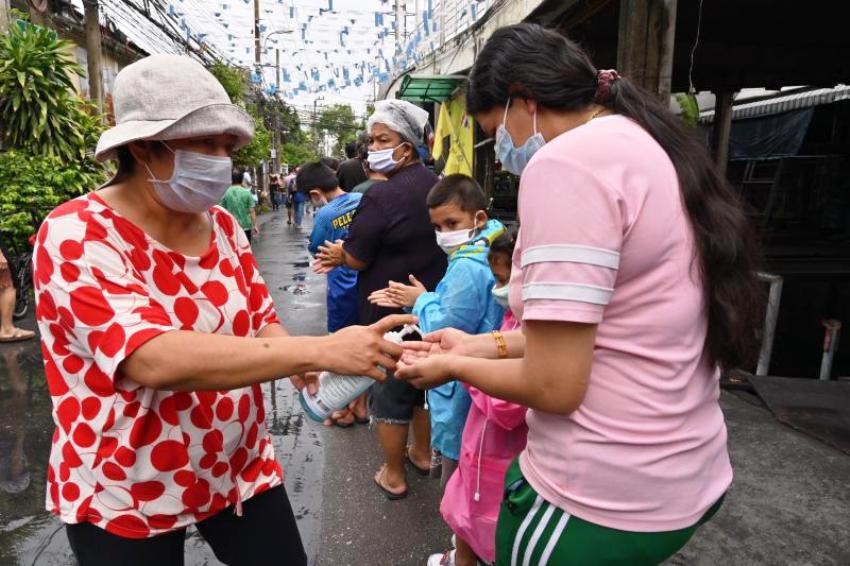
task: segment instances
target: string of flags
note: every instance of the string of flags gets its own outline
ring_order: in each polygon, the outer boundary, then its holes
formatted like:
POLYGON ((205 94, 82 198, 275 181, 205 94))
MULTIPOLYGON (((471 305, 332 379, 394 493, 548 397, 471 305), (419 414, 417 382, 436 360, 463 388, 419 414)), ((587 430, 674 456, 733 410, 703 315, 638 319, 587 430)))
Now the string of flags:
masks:
MULTIPOLYGON (((391 76, 415 65, 451 37, 477 22, 497 0, 427 0, 423 10, 414 20, 418 24, 399 42, 396 37, 396 16, 390 0, 266 0, 265 16, 259 26, 267 59, 270 45, 285 54, 280 71, 269 65, 251 71, 250 80, 259 86, 268 83, 263 89, 270 94, 276 93, 279 80, 281 94, 287 97, 373 83, 387 83, 391 76), (273 32, 290 29, 293 41, 281 42, 273 32), (445 24, 446 30, 440 30, 441 22, 445 24)), ((239 0, 210 2, 203 0, 168 0, 166 14, 177 24, 188 40, 193 39, 199 43, 213 43, 234 60, 252 68, 254 54, 253 11, 233 4, 239 0), (221 28, 217 30, 210 28, 213 22, 221 28)), ((242 4, 251 5, 254 0, 242 0, 242 4)))

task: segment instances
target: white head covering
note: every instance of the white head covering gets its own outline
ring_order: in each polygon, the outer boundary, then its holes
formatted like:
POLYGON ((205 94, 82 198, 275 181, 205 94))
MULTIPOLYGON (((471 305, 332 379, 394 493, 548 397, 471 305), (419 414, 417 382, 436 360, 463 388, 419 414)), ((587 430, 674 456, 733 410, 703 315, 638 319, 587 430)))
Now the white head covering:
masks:
POLYGON ((102 133, 94 156, 101 162, 113 157, 115 149, 135 140, 169 140, 223 134, 237 135, 237 149, 251 142, 254 131, 254 121, 243 109, 233 104, 220 82, 197 61, 188 57, 175 55, 152 55, 125 67, 116 77, 113 95, 116 126, 102 133))
POLYGON ((395 99, 389 99, 376 102, 374 111, 367 121, 367 128, 371 130, 372 124, 381 123, 399 134, 403 140, 417 146, 423 142, 424 134, 429 115, 427 111, 407 101, 395 99))

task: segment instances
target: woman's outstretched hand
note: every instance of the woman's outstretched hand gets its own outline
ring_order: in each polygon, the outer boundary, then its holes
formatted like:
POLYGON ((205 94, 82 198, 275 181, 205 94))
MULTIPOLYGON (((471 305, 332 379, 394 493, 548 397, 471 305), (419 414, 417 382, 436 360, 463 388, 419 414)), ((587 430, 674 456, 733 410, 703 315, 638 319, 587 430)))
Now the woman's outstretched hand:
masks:
POLYGON ((423 341, 415 341, 403 342, 404 353, 401 359, 407 365, 415 363, 421 359, 442 354, 469 355, 465 345, 472 336, 458 329, 446 328, 423 336, 423 341))
POLYGON ((403 346, 383 339, 384 334, 395 327, 416 323, 416 317, 409 315, 391 315, 369 326, 353 326, 342 329, 329 337, 329 345, 326 358, 321 361, 327 370, 344 375, 362 375, 381 381, 385 380, 388 374, 380 368, 390 371, 396 371, 397 363, 403 353, 403 346))

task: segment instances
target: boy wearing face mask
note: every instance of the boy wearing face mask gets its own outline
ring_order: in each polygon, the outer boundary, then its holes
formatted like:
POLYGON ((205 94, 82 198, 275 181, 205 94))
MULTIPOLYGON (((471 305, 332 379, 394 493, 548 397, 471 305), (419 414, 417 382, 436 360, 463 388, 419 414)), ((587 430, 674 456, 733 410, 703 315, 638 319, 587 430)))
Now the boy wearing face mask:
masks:
MULTIPOLYGON (((390 281, 390 287, 374 292, 369 301, 380 306, 409 308, 419 319, 419 327, 427 333, 446 328, 456 328, 472 334, 485 333, 499 328, 505 310, 495 300, 491 292, 496 282, 488 263, 489 246, 506 228, 497 220, 488 220, 486 196, 474 180, 464 175, 450 175, 438 182, 428 194, 427 204, 431 221, 435 229, 437 243, 449 257, 447 272, 433 292, 429 292, 413 275, 409 276, 411 285, 390 281)), ((461 384, 452 382, 426 392, 431 416, 431 447, 442 455, 443 463, 441 483, 444 487, 457 465, 463 429, 470 403, 469 395, 461 384)))
MULTIPOLYGON (((457 470, 446 486, 440 508, 442 517, 455 535, 455 548, 429 557, 428 566, 473 566, 479 563, 492 564, 495 560, 496 527, 504 490, 504 480, 507 468, 526 446, 527 428, 525 423, 526 407, 493 397, 470 385, 463 384, 472 399, 463 433, 461 455, 457 470)), ((497 282, 492 291, 495 301, 506 309, 500 332, 516 331, 520 326, 507 304, 516 231, 508 230, 491 243, 488 261, 497 282)), ((500 338, 496 333, 497 344, 500 338)))

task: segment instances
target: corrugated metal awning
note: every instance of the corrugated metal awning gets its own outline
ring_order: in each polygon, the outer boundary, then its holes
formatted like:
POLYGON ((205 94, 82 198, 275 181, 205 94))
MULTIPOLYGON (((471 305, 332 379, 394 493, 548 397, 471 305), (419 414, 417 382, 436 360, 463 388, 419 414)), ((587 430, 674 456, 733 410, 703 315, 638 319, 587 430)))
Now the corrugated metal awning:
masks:
MULTIPOLYGON (((843 100, 850 100, 850 86, 841 85, 834 88, 826 88, 814 89, 779 95, 773 97, 752 102, 747 102, 734 105, 732 120, 751 118, 775 114, 837 102, 843 100)), ((709 110, 700 113, 700 122, 704 124, 713 123, 715 111, 709 110)))
POLYGON ((465 76, 459 75, 418 76, 409 75, 404 77, 400 88, 397 94, 397 98, 413 102, 442 102, 452 97, 459 84, 466 80, 465 76))

